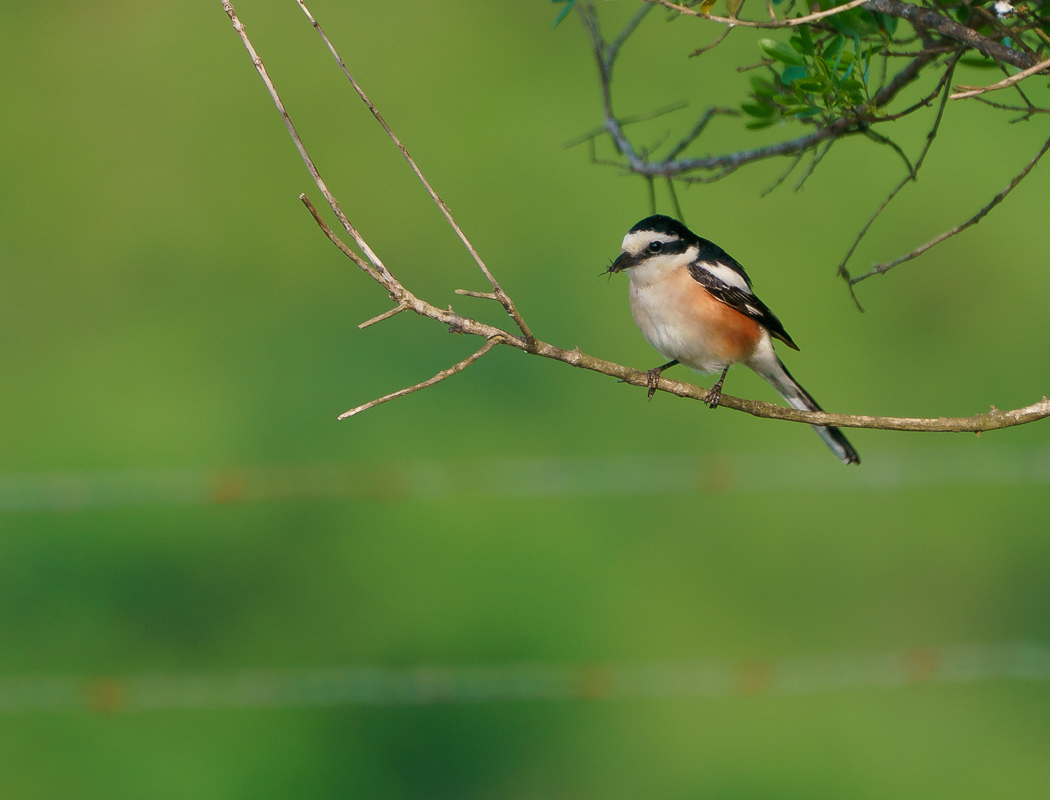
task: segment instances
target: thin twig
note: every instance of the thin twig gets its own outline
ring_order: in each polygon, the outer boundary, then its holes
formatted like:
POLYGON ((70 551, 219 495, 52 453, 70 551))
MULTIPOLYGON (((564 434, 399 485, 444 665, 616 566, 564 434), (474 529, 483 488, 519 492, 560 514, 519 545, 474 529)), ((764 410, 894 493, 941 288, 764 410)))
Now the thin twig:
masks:
POLYGON ((486 340, 485 344, 476 352, 459 362, 446 369, 439 372, 430 379, 371 401, 340 414, 337 419, 342 420, 350 417, 381 404, 410 394, 438 383, 467 368, 501 342, 499 337, 494 337, 486 340))
POLYGON ((830 150, 836 141, 833 139, 828 141, 822 149, 814 149, 814 156, 809 166, 793 188, 793 192, 799 192, 820 163, 830 150))
POLYGON ((358 329, 363 329, 390 318, 404 311, 410 310, 408 305, 400 304, 389 310, 358 325, 358 329))
POLYGON ((983 87, 977 87, 959 86, 967 91, 952 94, 949 99, 956 100, 965 99, 986 93, 1003 89, 1015 85, 1020 81, 1050 67, 1050 58, 1009 77, 995 84, 983 87))
POLYGON ((888 263, 874 265, 869 272, 850 280, 851 286, 876 274, 882 274, 899 265, 915 258, 940 243, 956 235, 971 226, 977 223, 1005 198, 1030 172, 1050 147, 1049 138, 1034 157, 1014 179, 984 207, 975 215, 965 222, 948 231, 941 234, 908 254, 888 263))
POLYGON ((877 142, 888 146, 901 157, 905 165, 906 169, 910 172, 915 168, 902 148, 891 139, 869 128, 867 132, 867 136, 877 142))
POLYGON ((688 55, 691 58, 697 57, 713 49, 723 42, 734 29, 734 27, 730 26, 725 28, 719 36, 709 44, 697 49, 688 55))
POLYGON ((341 252, 353 261, 363 270, 370 274, 378 280, 378 276, 373 273, 371 266, 367 263, 344 243, 339 238, 326 223, 305 193, 301 193, 299 198, 310 212, 317 224, 325 234, 329 240, 333 242, 341 252))
MULTIPOLYGON (((622 118, 618 122, 624 126, 654 119, 685 108, 689 105, 688 101, 682 101, 662 107, 653 111, 622 118)), ((562 148, 570 149, 609 132, 606 127, 602 126, 591 130, 565 143, 562 148)))
POLYGON ((657 3, 682 14, 698 17, 733 26, 737 26, 772 29, 796 27, 800 25, 807 24, 859 7, 870 0, 851 0, 847 3, 827 10, 814 13, 801 17, 783 20, 756 21, 722 17, 708 14, 674 3, 669 0, 646 0, 646 2, 657 3))
POLYGON ((313 179, 340 222, 365 254, 372 266, 355 259, 356 263, 372 277, 385 285, 394 281, 393 277, 346 216, 323 180, 315 164, 309 155, 262 61, 247 35, 244 25, 239 19, 230 0, 222 0, 223 9, 232 22, 234 28, 251 57, 253 63, 264 83, 300 155, 313 179))
POLYGON ((676 218, 684 224, 685 222, 685 218, 680 205, 678 195, 674 185, 674 179, 670 177, 666 178, 668 190, 670 195, 676 218))
POLYGON ((805 155, 801 152, 796 154, 788 168, 769 186, 760 192, 760 197, 766 197, 781 185, 794 170, 805 155))
POLYGON ((610 71, 617 57, 621 47, 632 34, 645 17, 651 10, 653 6, 649 5, 643 5, 628 22, 614 41, 609 46, 606 53, 606 57, 610 67, 610 71))
POLYGON ((994 109, 1018 112, 1023 112, 1027 115, 1038 113, 1050 113, 1050 109, 1032 106, 1028 108, 1006 104, 997 103, 986 98, 978 96, 973 98, 978 102, 989 106, 994 109))
POLYGON ((846 265, 860 243, 874 222, 888 205, 907 183, 915 180, 937 134, 941 122, 948 98, 948 92, 947 88, 950 84, 951 77, 961 56, 961 51, 951 60, 938 85, 938 90, 945 89, 933 126, 927 135, 927 141, 914 166, 911 170, 893 189, 872 215, 857 235, 837 269, 837 273, 846 281, 855 302, 858 302, 852 290, 852 280, 846 265))
POLYGON ((494 300, 498 299, 494 292, 483 292, 461 289, 456 289, 455 292, 458 295, 466 296, 483 299, 494 300))
POLYGON ((527 340, 532 338, 531 332, 510 298, 504 291, 453 217, 448 207, 431 186, 403 144, 394 133, 381 114, 348 70, 343 60, 319 24, 305 4, 304 0, 297 0, 298 4, 324 42, 343 73, 357 94, 397 147, 459 238, 491 285, 499 300, 527 340))
POLYGON ((737 109, 720 107, 709 107, 703 113, 695 126, 689 132, 668 154, 665 160, 671 160, 675 158, 703 133, 712 118, 716 115, 735 116, 739 116, 741 112, 737 109))

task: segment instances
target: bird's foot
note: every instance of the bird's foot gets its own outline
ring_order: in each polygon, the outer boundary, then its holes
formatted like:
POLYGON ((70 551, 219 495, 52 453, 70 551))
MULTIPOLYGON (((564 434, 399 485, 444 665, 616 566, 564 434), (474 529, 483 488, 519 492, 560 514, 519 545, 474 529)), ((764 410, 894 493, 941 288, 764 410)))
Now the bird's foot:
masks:
POLYGON ((647 399, 651 401, 657 389, 660 377, 663 367, 659 367, 651 369, 646 372, 646 384, 648 388, 647 399))
POLYGON ((707 393, 704 401, 710 409, 714 409, 719 406, 721 399, 723 384, 728 370, 728 366, 722 373, 719 379, 707 393))

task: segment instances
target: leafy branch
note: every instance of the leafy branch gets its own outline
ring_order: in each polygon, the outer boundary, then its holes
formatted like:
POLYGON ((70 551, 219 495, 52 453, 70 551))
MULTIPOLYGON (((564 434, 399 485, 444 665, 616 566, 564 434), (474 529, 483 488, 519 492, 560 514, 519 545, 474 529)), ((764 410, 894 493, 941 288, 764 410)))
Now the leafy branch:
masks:
POLYGON ((936 137, 948 100, 975 98, 998 110, 1022 111, 1021 121, 1050 110, 1034 105, 1019 85, 1026 79, 1050 72, 1050 0, 1012 6, 987 0, 938 0, 936 5, 921 6, 895 0, 854 0, 842 4, 821 0, 813 13, 778 16, 775 6, 784 5, 790 14, 795 0, 767 0, 768 20, 740 19, 741 0, 726 0, 728 17, 710 14, 717 0, 644 0, 640 10, 611 42, 605 38, 593 0, 571 0, 590 38, 598 69, 604 117, 602 130, 611 140, 616 158, 592 160, 641 176, 652 186, 653 178, 665 178, 676 202, 673 183, 706 183, 724 179, 743 166, 773 158, 792 158, 790 166, 768 191, 778 188, 808 152, 814 157, 795 189, 799 189, 838 139, 859 135, 896 151, 906 166, 906 174, 863 227, 837 268, 852 293, 855 284, 916 257, 983 219, 1032 169, 1046 148, 1040 151, 1010 184, 975 216, 902 257, 854 277, 846 266, 858 245, 883 210, 917 174, 936 137), (622 118, 613 111, 612 77, 618 54, 652 6, 661 6, 678 16, 718 24, 725 29, 715 40, 691 53, 696 57, 722 44, 730 31, 745 28, 785 32, 786 39, 763 38, 755 42, 763 60, 739 71, 756 69, 749 96, 739 104, 750 130, 799 124, 812 130, 769 145, 698 157, 685 154, 699 140, 714 109, 705 110, 702 120, 680 143, 663 153, 636 147, 624 127, 645 114, 622 118), (941 98, 921 152, 913 161, 880 127, 931 108, 941 98), (1007 73, 1006 79, 985 87, 961 87, 952 94, 951 81, 957 64, 998 67, 1007 73), (940 73, 935 91, 902 109, 893 106, 903 90, 931 70, 940 73), (985 101, 981 94, 1012 88, 1024 102, 1023 107, 985 101), (906 64, 895 71, 890 65, 904 58, 906 64))

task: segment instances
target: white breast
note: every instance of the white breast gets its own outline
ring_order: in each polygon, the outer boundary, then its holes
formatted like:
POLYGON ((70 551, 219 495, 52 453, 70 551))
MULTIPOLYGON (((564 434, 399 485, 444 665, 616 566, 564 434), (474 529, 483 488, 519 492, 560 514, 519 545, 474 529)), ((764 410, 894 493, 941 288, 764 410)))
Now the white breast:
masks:
POLYGON ((675 360, 699 372, 719 372, 729 363, 713 355, 706 345, 712 336, 702 316, 697 314, 697 306, 691 294, 704 291, 689 274, 686 267, 679 265, 644 264, 631 269, 629 295, 632 313, 636 323, 647 341, 666 358, 675 360))

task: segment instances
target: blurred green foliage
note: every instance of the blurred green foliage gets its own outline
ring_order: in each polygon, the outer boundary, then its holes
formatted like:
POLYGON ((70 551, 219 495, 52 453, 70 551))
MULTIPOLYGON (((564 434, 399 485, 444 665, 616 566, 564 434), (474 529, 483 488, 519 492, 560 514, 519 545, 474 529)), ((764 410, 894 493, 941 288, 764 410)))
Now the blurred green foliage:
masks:
MULTIPOLYGON (((717 466, 742 452, 755 464, 792 465, 798 489, 768 488, 762 466, 689 494, 496 498, 475 496, 8 512, 0 518, 0 675, 111 675, 367 664, 648 661, 715 657, 742 658, 1050 637, 1050 509, 1044 471, 998 482, 959 478, 957 462, 1038 463, 1050 450, 1045 423, 976 438, 853 432, 865 477, 831 487, 801 478, 832 459, 811 431, 660 397, 513 352, 498 352, 440 386, 336 424, 342 410, 436 373, 475 346, 405 314, 361 332, 356 324, 388 308, 388 300, 327 243, 296 198, 316 193, 219 2, 151 5, 115 0, 103 3, 7 4, 0 11, 0 62, 7 112, 0 155, 0 369, 0 473, 10 476, 345 462, 359 467, 575 456, 602 459, 695 456, 717 466), (931 480, 910 488, 891 481, 895 463, 928 463, 931 480)), ((1041 798, 1050 777, 1050 686, 1003 681, 981 685, 916 686, 773 698, 511 703, 450 707, 0 715, 0 796, 18 798, 510 797, 1041 798)), ((647 187, 560 145, 599 122, 598 85, 586 38, 571 15, 552 32, 548 3, 348 4, 317 0, 310 7, 541 338, 644 368, 659 362, 631 323, 623 281, 598 279, 629 226, 649 213, 647 187)), ((895 153, 845 140, 830 153, 802 191, 759 196, 785 166, 772 162, 681 194, 687 223, 740 259, 803 350, 787 356, 792 371, 829 410, 911 416, 958 415, 1028 404, 1048 391, 1042 167, 978 227, 859 290, 869 313, 857 314, 833 266, 903 168, 895 153)), ((494 304, 453 295, 454 288, 484 289, 481 276, 333 64, 293 1, 240 0, 239 11, 329 184, 385 262, 419 295, 501 324, 494 304)), ((895 256, 970 215, 1010 179, 1047 135, 1042 120, 1007 128, 991 109, 954 104, 921 176, 873 228, 856 259, 895 256)), ((742 32, 699 60, 684 57, 719 30, 653 15, 624 50, 614 84, 620 113, 642 113, 686 98, 691 109, 638 125, 641 140, 681 134, 705 105, 735 105, 751 84, 731 68, 753 58, 759 37, 742 32)), ((740 120, 720 120, 695 148, 715 153, 773 141, 778 130, 745 131, 740 120)), ((727 392, 774 400, 759 378, 732 372, 727 392)), ((913 153, 923 144, 929 119, 902 122, 894 137, 913 153)), ((610 1, 601 10, 622 23, 636 4, 610 1)))

